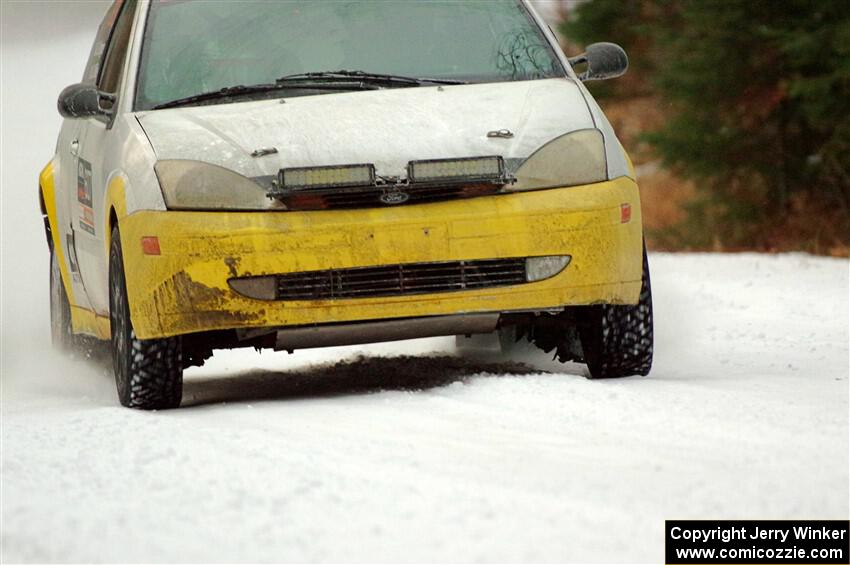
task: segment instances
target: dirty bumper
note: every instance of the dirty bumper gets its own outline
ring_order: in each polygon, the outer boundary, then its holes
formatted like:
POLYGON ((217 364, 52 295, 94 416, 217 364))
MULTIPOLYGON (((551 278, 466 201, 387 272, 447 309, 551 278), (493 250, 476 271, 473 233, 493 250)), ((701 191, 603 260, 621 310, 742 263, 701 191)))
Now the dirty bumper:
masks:
POLYGON ((131 214, 120 222, 132 322, 138 337, 145 339, 210 330, 294 326, 327 323, 472 313, 548 309, 569 305, 597 303, 636 303, 640 286, 642 233, 637 185, 626 177, 604 183, 414 206, 356 210, 297 212, 205 212, 147 211, 131 214), (564 272, 545 280, 502 287, 411 295, 311 300, 266 301, 248 298, 233 291, 227 282, 230 278, 386 265, 542 256, 569 255, 573 258, 564 272), (159 240, 160 255, 143 254, 141 240, 154 235, 159 240), (631 219, 624 221, 622 205, 631 206, 631 219))

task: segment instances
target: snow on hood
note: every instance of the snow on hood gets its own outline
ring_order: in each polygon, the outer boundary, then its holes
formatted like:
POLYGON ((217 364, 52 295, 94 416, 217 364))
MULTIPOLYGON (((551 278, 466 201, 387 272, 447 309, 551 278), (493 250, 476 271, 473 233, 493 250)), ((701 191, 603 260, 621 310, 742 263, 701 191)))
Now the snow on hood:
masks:
POLYGON ((249 177, 275 175, 280 168, 289 167, 363 163, 374 163, 378 175, 404 175, 409 160, 501 155, 506 159, 524 159, 545 142, 570 131, 595 127, 588 107, 576 84, 570 78, 434 87, 424 87, 348 92, 238 103, 177 108, 138 113, 139 120, 151 142, 158 159, 191 159, 221 165, 249 177), (250 156, 256 149, 275 147, 279 152, 259 157, 250 156), (505 129, 513 133, 512 138, 488 137, 487 132, 505 129))

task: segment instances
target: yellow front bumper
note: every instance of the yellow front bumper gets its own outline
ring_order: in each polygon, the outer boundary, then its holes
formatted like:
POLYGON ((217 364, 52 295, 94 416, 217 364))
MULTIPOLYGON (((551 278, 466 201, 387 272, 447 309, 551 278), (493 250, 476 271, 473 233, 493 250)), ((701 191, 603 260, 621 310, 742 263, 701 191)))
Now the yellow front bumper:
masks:
POLYGON ((122 219, 120 225, 132 322, 139 338, 146 339, 208 330, 281 326, 466 313, 540 309, 601 302, 637 303, 641 278, 642 234, 639 195, 635 182, 625 177, 604 183, 421 205, 355 210, 292 212, 215 212, 139 211, 122 219), (375 298, 273 302, 249 299, 232 291, 226 282, 230 277, 405 263, 551 255, 570 254, 573 260, 561 274, 543 281, 513 286, 455 292, 375 298), (141 237, 158 236, 162 255, 143 255, 141 237), (631 221, 621 223, 621 204, 631 204, 631 221))

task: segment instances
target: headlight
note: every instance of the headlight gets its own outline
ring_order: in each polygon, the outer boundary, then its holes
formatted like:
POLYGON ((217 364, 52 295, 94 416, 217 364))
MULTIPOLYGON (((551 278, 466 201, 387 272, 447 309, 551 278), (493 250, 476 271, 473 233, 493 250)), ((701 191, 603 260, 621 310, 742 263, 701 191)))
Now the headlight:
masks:
POLYGON ((508 191, 527 190, 589 184, 607 180, 607 169, 603 134, 597 129, 587 129, 572 132, 553 139, 538 149, 521 164, 515 174, 517 182, 511 186, 504 188, 508 191))
POLYGON ((213 164, 190 160, 163 160, 157 162, 154 167, 167 208, 187 210, 198 209, 247 210, 284 208, 283 204, 268 197, 266 189, 248 178, 228 169, 213 164))

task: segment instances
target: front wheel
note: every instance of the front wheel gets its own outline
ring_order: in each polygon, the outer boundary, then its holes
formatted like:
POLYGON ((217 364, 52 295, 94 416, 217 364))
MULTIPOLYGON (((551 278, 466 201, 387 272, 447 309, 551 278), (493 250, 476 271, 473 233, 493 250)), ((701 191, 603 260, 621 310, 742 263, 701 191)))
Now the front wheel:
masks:
POLYGON ((113 365, 119 399, 123 406, 148 410, 175 408, 179 406, 182 398, 182 341, 180 336, 160 339, 140 340, 136 336, 131 323, 119 230, 116 225, 112 233, 109 264, 111 341, 113 365))
POLYGON ((639 302, 635 305, 597 305, 584 308, 580 316, 578 326, 582 350, 590 373, 590 378, 614 378, 632 375, 647 375, 651 369, 653 358, 654 336, 651 285, 646 249, 643 250, 643 271, 639 302))

